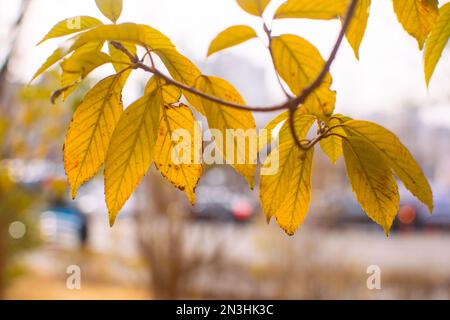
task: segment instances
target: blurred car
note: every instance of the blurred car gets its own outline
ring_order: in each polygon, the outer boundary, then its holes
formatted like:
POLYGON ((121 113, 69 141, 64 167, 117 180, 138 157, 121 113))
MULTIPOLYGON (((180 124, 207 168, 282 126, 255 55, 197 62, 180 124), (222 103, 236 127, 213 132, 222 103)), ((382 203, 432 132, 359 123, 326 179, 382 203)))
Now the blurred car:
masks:
POLYGON ((197 203, 193 208, 192 212, 194 219, 213 221, 219 221, 243 223, 251 221, 256 214, 258 209, 258 201, 252 193, 248 191, 248 188, 242 178, 238 177, 234 172, 232 174, 227 168, 214 168, 207 171, 205 175, 197 189, 197 203))
MULTIPOLYGON (((394 222, 392 229, 395 231, 410 231, 433 230, 450 231, 450 199, 445 195, 448 191, 435 192, 434 201, 434 213, 430 215, 426 206, 409 193, 406 189, 402 188, 400 191, 401 199, 399 212, 394 222)), ((366 225, 364 226, 374 225, 373 221, 363 211, 352 193, 343 193, 338 204, 336 209, 339 213, 338 225, 343 226, 353 224, 366 225)))

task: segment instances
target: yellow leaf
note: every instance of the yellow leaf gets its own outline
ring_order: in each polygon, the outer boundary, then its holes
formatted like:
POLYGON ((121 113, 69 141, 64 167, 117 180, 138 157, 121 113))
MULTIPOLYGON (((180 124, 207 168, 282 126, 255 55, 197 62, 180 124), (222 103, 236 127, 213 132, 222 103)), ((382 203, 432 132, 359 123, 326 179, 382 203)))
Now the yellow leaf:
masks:
POLYGON ((271 121, 265 126, 264 130, 261 131, 259 135, 259 149, 260 151, 270 145, 271 145, 273 138, 274 131, 278 126, 282 124, 287 120, 289 116, 289 112, 285 111, 279 115, 271 121))
POLYGON ((267 6, 270 2, 270 0, 236 0, 239 6, 245 11, 250 14, 257 16, 262 16, 267 6))
POLYGON ((123 23, 125 24, 111 25, 103 25, 87 31, 81 34, 77 37, 75 42, 70 50, 73 51, 90 42, 115 41, 135 44, 140 46, 147 47, 152 50, 161 49, 176 49, 172 43, 167 37, 157 30, 146 25, 130 23, 123 23))
POLYGON ((274 16, 275 19, 294 18, 317 19, 328 20, 337 18, 345 13, 349 4, 349 0, 317 0, 313 1, 309 0, 288 0, 279 7, 274 16))
POLYGON ((162 92, 163 96, 163 100, 165 104, 173 104, 179 102, 181 98, 182 94, 181 90, 177 87, 172 85, 168 85, 163 79, 159 79, 156 77, 152 77, 149 82, 148 82, 144 91, 146 94, 156 90, 158 89, 162 92))
POLYGON ((163 102, 158 91, 153 91, 138 100, 126 109, 121 118, 113 134, 106 160, 105 171, 105 189, 106 201, 109 212, 111 226, 114 224, 119 212, 125 204, 149 169, 154 159, 154 155, 161 110, 163 102))
POLYGON ((50 31, 38 44, 39 45, 46 41, 50 39, 66 36, 71 34, 80 32, 97 26, 102 25, 102 22, 95 18, 87 16, 76 16, 78 17, 69 18, 62 21, 55 25, 50 31))
POLYGON ((44 63, 34 75, 32 79, 32 81, 34 80, 41 75, 46 71, 57 63, 62 59, 69 53, 67 49, 61 48, 57 48, 47 59, 44 63))
MULTIPOLYGON (((255 121, 251 112, 239 110, 232 108, 223 106, 205 99, 198 99, 201 103, 207 119, 210 129, 215 129, 220 131, 225 139, 227 136, 227 129, 244 131, 245 144, 235 135, 233 141, 234 146, 216 146, 227 161, 239 173, 247 180, 252 189, 254 186, 254 177, 256 169, 257 147, 257 137, 255 121), (256 146, 251 147, 251 142, 256 142, 256 146)), ((200 91, 227 101, 245 105, 245 101, 233 86, 221 78, 202 76, 197 80, 195 88, 200 91)))
POLYGON ((450 3, 447 3, 440 8, 439 12, 439 16, 431 32, 428 40, 427 40, 424 57, 425 63, 425 73, 427 84, 428 86, 444 49, 449 40, 450 34, 450 3))
MULTIPOLYGON (((283 35, 278 37, 274 37, 272 43, 272 50, 277 71, 295 95, 299 95, 302 91, 314 82, 319 75, 325 63, 319 51, 310 43, 304 39, 294 35, 283 35)), ((336 100, 336 93, 330 89, 332 82, 332 78, 329 72, 325 78, 320 87, 314 91, 306 101, 304 106, 310 113, 315 115, 322 119, 329 117, 333 113, 336 100)))
MULTIPOLYGON (((311 195, 311 182, 312 162, 314 151, 314 147, 308 151, 304 151, 297 147, 291 133, 290 126, 286 123, 280 131, 278 148, 273 151, 263 165, 265 169, 275 167, 275 171, 261 176, 260 193, 260 198, 264 212, 268 222, 272 217, 276 217, 278 223, 285 231, 288 235, 293 235, 298 228, 303 222, 309 210, 311 195), (273 164, 278 162, 278 168, 273 164)), ((299 138, 304 139, 315 120, 313 116, 309 115, 302 115, 295 118, 295 127, 299 138)))
POLYGON ((362 138, 354 136, 349 136, 343 142, 344 157, 347 169, 347 173, 354 192, 363 209, 373 221, 382 226, 385 232, 387 236, 399 209, 399 194, 397 185, 391 170, 386 163, 384 157, 370 144, 362 138))
POLYGON ((114 23, 116 23, 118 19, 119 19, 122 12, 123 6, 123 1, 121 0, 96 0, 96 4, 99 9, 104 15, 106 17, 114 23))
POLYGON ((123 110, 122 99, 121 93, 125 83, 123 74, 118 74, 107 78, 98 83, 87 95, 76 111, 71 124, 66 138, 64 152, 64 163, 66 172, 72 191, 72 196, 74 199, 80 186, 91 179, 98 171, 104 163, 109 144, 110 139, 123 110))
POLYGON ((242 25, 234 26, 227 29, 219 34, 212 42, 209 48, 208 53, 208 57, 215 53, 220 51, 240 44, 244 42, 257 37, 257 35, 254 29, 248 26, 242 25))
MULTIPOLYGON (((123 70, 128 67, 131 63, 130 58, 123 52, 115 47, 109 42, 108 44, 110 56, 113 63, 114 69, 118 72, 122 71, 123 70)), ((137 51, 136 45, 128 43, 122 43, 122 44, 131 54, 136 55, 137 51)))
POLYGON ((357 5, 355 9, 355 12, 346 34, 347 39, 354 51, 356 57, 359 61, 360 56, 359 55, 359 50, 365 34, 370 13, 371 0, 359 0, 357 5))
MULTIPOLYGON (((187 58, 174 49, 159 49, 154 51, 160 58, 168 70, 170 74, 175 80, 184 84, 190 87, 194 86, 196 81, 201 75, 200 70, 187 58)), ((202 104, 196 96, 184 90, 183 89, 183 94, 191 105, 200 113, 205 114, 205 113, 202 107, 202 104)))
POLYGON ((377 150, 384 157, 385 161, 394 171, 398 177, 409 191, 421 201, 428 206, 431 213, 433 209, 433 196, 431 188, 422 170, 408 150, 394 134, 386 129, 376 124, 365 121, 350 121, 345 123, 345 129, 348 134, 357 135, 377 150))
MULTIPOLYGON (((342 143, 342 138, 338 136, 333 135, 320 141, 321 148, 324 152, 329 158, 334 165, 343 154, 342 143)), ((330 128, 340 125, 342 123, 337 119, 334 118, 327 122, 330 128)), ((332 128, 331 133, 340 134, 338 135, 344 136, 346 135, 344 129, 337 127, 333 129, 332 128)))
POLYGON ((203 166, 198 162, 199 157, 195 155, 201 155, 202 149, 201 129, 188 106, 182 105, 179 106, 164 106, 162 113, 162 117, 158 133, 158 139, 155 148, 155 163, 157 168, 165 178, 173 184, 177 188, 185 192, 192 204, 195 204, 195 190, 203 171, 203 166), (173 139, 177 134, 177 130, 184 130, 186 134, 181 136, 182 139, 189 137, 190 141, 184 141, 174 142, 173 139), (183 154, 175 148, 180 144, 187 144, 186 149, 190 150, 191 154, 183 154))
POLYGON ((70 87, 70 89, 64 92, 64 99, 75 89, 79 81, 87 77, 95 69, 103 65, 111 62, 111 58, 106 54, 100 51, 101 47, 99 47, 92 49, 87 46, 84 51, 84 47, 75 52, 72 56, 61 63, 61 67, 63 71, 61 77, 61 84, 62 88, 70 87))
POLYGON ((422 51, 425 42, 433 26, 438 15, 438 0, 393 0, 394 9, 400 22, 405 30, 418 41, 419 47, 422 51))

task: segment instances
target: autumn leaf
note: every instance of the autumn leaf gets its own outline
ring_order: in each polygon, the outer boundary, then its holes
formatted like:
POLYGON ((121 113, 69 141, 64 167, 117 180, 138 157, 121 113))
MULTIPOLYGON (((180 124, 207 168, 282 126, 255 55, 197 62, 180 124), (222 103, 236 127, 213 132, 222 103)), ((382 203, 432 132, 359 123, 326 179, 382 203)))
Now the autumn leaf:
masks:
POLYGON ((289 117, 289 112, 285 111, 270 121, 259 134, 259 149, 260 151, 267 147, 271 145, 273 140, 273 134, 275 129, 279 126, 285 123, 286 119, 287 121, 289 117))
POLYGON ((288 0, 281 5, 276 12, 274 18, 276 19, 295 18, 318 19, 326 20, 335 19, 345 14, 349 4, 349 0, 317 0, 313 1, 309 0, 288 0))
POLYGON ((96 0, 96 2, 97 6, 102 13, 110 20, 114 23, 116 23, 118 19, 119 19, 122 12, 123 6, 123 1, 121 0, 96 0))
MULTIPOLYGON (((227 130, 232 129, 237 130, 242 129, 245 133, 250 132, 256 134, 256 126, 255 121, 251 112, 239 110, 229 107, 223 106, 205 99, 199 99, 208 121, 209 128, 218 130, 222 133, 223 137, 227 137, 227 130)), ((250 147, 251 137, 245 136, 245 146, 240 143, 238 137, 234 137, 234 148, 230 150, 224 146, 218 146, 219 150, 226 160, 232 158, 232 167, 247 180, 252 189, 254 185, 254 177, 256 169, 256 154, 252 155, 252 148, 250 147), (242 160, 243 164, 237 163, 238 159, 242 160)), ((195 87, 198 90, 229 102, 245 105, 245 101, 234 87, 224 80, 216 77, 201 76, 197 81, 195 87)), ((255 140, 257 144, 257 136, 255 140)))
POLYGON ((398 177, 409 191, 427 206, 431 213, 433 210, 433 196, 431 188, 422 170, 409 151, 392 132, 376 124, 365 121, 350 121, 345 123, 345 129, 348 134, 356 135, 374 148, 381 154, 386 164, 393 169, 398 177))
POLYGON ((123 108, 122 101, 122 90, 125 83, 123 74, 118 74, 109 77, 99 82, 86 96, 83 101, 77 109, 75 113, 66 138, 64 150, 64 163, 66 172, 72 192, 72 196, 74 199, 80 186, 95 176, 105 161, 111 137, 122 113, 123 108))
POLYGON ((397 15, 399 21, 407 32, 417 40, 420 49, 422 50, 425 42, 429 34, 433 27, 438 14, 438 0, 393 0, 394 9, 397 15))
POLYGON ((362 208, 372 220, 381 226, 385 231, 387 236, 399 209, 399 194, 397 185, 391 170, 386 163, 384 157, 370 144, 361 137, 354 136, 350 136, 343 140, 343 149, 347 172, 353 190, 362 208))
POLYGON ((69 53, 69 50, 61 47, 62 48, 57 48, 46 60, 43 64, 34 75, 31 81, 35 80, 37 78, 61 60, 69 53))
MULTIPOLYGON (((159 49, 155 50, 155 52, 163 62, 170 74, 176 81, 180 82, 185 85, 192 87, 195 85, 196 80, 200 77, 201 73, 199 69, 187 58, 176 50, 172 48, 167 49, 159 49)), ((193 94, 183 89, 183 94, 191 105, 200 113, 205 114, 202 105, 201 101, 193 94)))
POLYGON ((48 40, 69 35, 83 31, 97 26, 102 25, 102 22, 95 18, 87 16, 76 16, 78 17, 69 18, 62 21, 56 24, 49 32, 38 44, 39 45, 48 40))
POLYGON ((212 42, 209 48, 208 53, 208 57, 215 53, 220 51, 240 44, 244 42, 257 37, 257 35, 254 29, 248 26, 242 25, 234 26, 227 29, 219 34, 212 42))
POLYGON ((346 136, 344 129, 338 126, 342 123, 336 118, 332 118, 327 123, 329 128, 333 128, 329 133, 334 134, 324 139, 319 142, 321 148, 328 157, 333 164, 336 164, 339 159, 343 154, 342 143, 342 139, 340 136, 346 136))
POLYGON ((95 69, 103 65, 111 62, 110 56, 100 51, 101 47, 97 46, 93 47, 86 46, 75 52, 72 56, 61 63, 62 72, 61 79, 61 84, 62 88, 66 88, 70 87, 70 89, 63 91, 64 100, 75 88, 79 81, 87 77, 95 69))
MULTIPOLYGON (((279 225, 288 235, 293 235, 298 228, 303 222, 308 212, 311 198, 311 173, 314 148, 307 151, 298 148, 295 142, 290 129, 289 124, 285 124, 280 132, 278 148, 271 152, 268 158, 263 165, 263 168, 270 168, 274 163, 278 162, 278 168, 274 173, 261 176, 260 191, 260 198, 264 212, 268 221, 275 217, 279 225)), ((309 115, 302 115, 295 118, 295 126, 297 134, 301 140, 305 137, 315 120, 313 116, 309 115)))
POLYGON ((165 178, 173 184, 177 188, 185 192, 191 203, 195 205, 195 190, 198 183, 203 172, 203 168, 199 161, 202 150, 201 128, 197 123, 189 107, 182 104, 179 106, 172 106, 166 105, 162 111, 162 117, 158 132, 158 137, 155 149, 155 163, 157 168, 165 178), (187 139, 190 141, 178 141, 174 142, 172 138, 177 137, 177 130, 185 130, 186 135, 180 136, 179 139, 187 139), (185 154, 176 149, 179 144, 184 144, 185 148, 190 151, 190 154, 185 154))
POLYGON ((160 112, 163 105, 160 93, 156 90, 142 97, 126 109, 119 121, 112 137, 106 160, 105 171, 105 193, 107 206, 109 210, 110 224, 113 226, 120 211, 139 184, 149 169, 154 159, 157 136, 160 118, 160 112))
POLYGON ((172 42, 164 35, 159 31, 149 26, 131 23, 123 23, 125 24, 111 25, 102 25, 87 31, 77 36, 75 43, 71 47, 70 51, 74 51, 88 43, 95 42, 114 41, 122 43, 123 42, 130 43, 148 48, 152 50, 163 49, 173 49, 175 48, 172 42))
POLYGON ((270 2, 270 0, 236 0, 239 6, 245 11, 250 14, 257 16, 262 16, 266 8, 270 2))
MULTIPOLYGON (((272 50, 277 71, 295 95, 299 95, 303 90, 313 83, 321 71, 325 63, 319 51, 310 43, 306 40, 295 35, 282 35, 272 39, 272 50)), ((336 93, 330 89, 332 82, 332 77, 328 72, 324 80, 318 89, 315 90, 305 102, 304 107, 311 113, 323 119, 327 118, 333 113, 336 100, 336 93)))
POLYGON ((448 42, 450 35, 450 3, 447 3, 440 8, 439 12, 439 16, 436 23, 432 29, 428 39, 426 45, 424 56, 425 66, 425 74, 426 78, 427 86, 429 86, 430 81, 444 49, 448 42))
POLYGON ((352 19, 346 34, 347 39, 354 51, 356 57, 359 61, 360 56, 359 54, 359 50, 365 34, 367 26, 370 13, 371 0, 359 0, 357 5, 355 9, 354 15, 352 19))

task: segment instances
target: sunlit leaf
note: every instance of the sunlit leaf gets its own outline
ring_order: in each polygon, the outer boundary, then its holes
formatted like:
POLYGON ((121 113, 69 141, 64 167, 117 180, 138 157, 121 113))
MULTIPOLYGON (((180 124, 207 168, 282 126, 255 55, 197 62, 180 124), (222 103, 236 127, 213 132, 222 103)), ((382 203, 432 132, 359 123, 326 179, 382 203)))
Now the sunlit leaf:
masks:
MULTIPOLYGON (((343 154, 342 143, 342 138, 336 135, 330 135, 330 136, 320 141, 320 147, 329 158, 334 165, 343 154)), ((342 123, 338 119, 334 118, 327 122, 330 128, 335 128, 329 133, 337 134, 341 136, 346 136, 344 129, 340 127, 336 127, 342 123)))
MULTIPOLYGON (((274 216, 277 220, 278 224, 284 229, 287 234, 293 235, 298 228, 303 222, 309 210, 311 195, 311 180, 312 162, 314 151, 314 147, 308 151, 304 151, 296 146, 291 132, 289 124, 286 123, 280 131, 278 148, 272 151, 270 155, 263 165, 263 168, 273 170, 273 171, 261 176, 260 197, 264 212, 268 221, 274 216), (274 165, 278 162, 278 166, 274 165)), ((313 116, 309 115, 302 115, 295 118, 295 127, 299 138, 304 139, 315 120, 313 116)))
POLYGON ((431 31, 429 38, 426 44, 425 52, 424 56, 425 64, 425 73, 427 84, 428 86, 444 49, 447 44, 449 40, 450 34, 450 2, 440 7, 438 20, 431 31))
MULTIPOLYGON (((274 37, 272 43, 272 50, 277 71, 295 95, 299 95, 306 88, 314 82, 321 72, 325 62, 320 53, 313 45, 303 38, 293 35, 283 35, 278 37, 274 37)), ((330 89, 332 82, 332 76, 328 73, 325 78, 320 87, 314 91, 306 101, 304 106, 310 113, 322 118, 326 118, 332 114, 334 110, 336 99, 336 93, 330 89)))
POLYGON ((102 13, 110 20, 114 23, 116 23, 118 19, 119 19, 122 12, 123 6, 123 0, 96 0, 96 2, 97 6, 102 13))
MULTIPOLYGON (((251 112, 239 110, 223 106, 205 99, 199 99, 205 112, 208 123, 210 129, 216 129, 220 131, 225 138, 227 134, 227 130, 232 129, 236 130, 241 129, 246 133, 253 133, 256 138, 254 139, 257 145, 256 123, 251 112)), ((251 153, 257 149, 251 147, 251 135, 245 137, 245 145, 239 143, 239 139, 235 136, 234 143, 234 148, 230 150, 224 146, 218 146, 225 159, 234 158, 231 165, 239 173, 247 180, 252 189, 254 185, 254 178, 256 167, 256 154, 251 153), (242 164, 238 163, 238 158, 242 164), (227 154, 230 152, 234 154, 227 154)), ((197 81, 195 88, 200 91, 219 98, 226 101, 245 105, 245 101, 234 87, 223 79, 212 77, 201 76, 197 81)))
POLYGON ((348 30, 346 34, 347 39, 354 51, 356 57, 359 61, 360 56, 359 54, 359 50, 365 34, 367 26, 370 13, 371 0, 359 0, 357 5, 355 9, 354 15, 350 24, 348 30))
POLYGON ((438 15, 438 0, 393 0, 394 9, 401 24, 406 31, 417 40, 420 49, 422 50, 425 42, 433 26, 438 15))
MULTIPOLYGON (((172 48, 167 49, 159 49, 154 51, 160 58, 168 70, 171 76, 177 81, 181 83, 190 87, 194 86, 196 81, 201 74, 200 70, 187 58, 176 50, 172 48)), ((205 114, 203 109, 202 104, 196 96, 190 93, 183 89, 183 94, 191 105, 200 113, 205 114)))
POLYGON ((160 118, 160 111, 163 106, 163 102, 158 91, 154 91, 151 93, 147 94, 128 107, 122 115, 113 134, 107 156, 105 168, 105 193, 107 206, 109 210, 110 224, 114 224, 119 212, 125 204, 149 169, 154 159, 155 149, 160 118))
POLYGON ((347 169, 347 173, 354 192, 361 206, 371 219, 382 227, 383 227, 387 236, 399 209, 399 194, 397 185, 391 170, 386 163, 384 157, 369 143, 361 137, 350 136, 343 140, 343 144, 344 156, 347 169))
POLYGON ((236 0, 239 6, 244 10, 250 14, 257 16, 262 16, 266 8, 270 2, 270 0, 236 0))
POLYGON ((65 60, 61 64, 62 71, 61 80, 61 84, 62 88, 71 87, 69 90, 63 91, 64 99, 77 87, 75 85, 81 80, 87 77, 95 69, 103 65, 111 62, 110 56, 100 51, 101 47, 94 48, 84 47, 83 48, 74 53, 71 57, 65 60))
POLYGON ((208 57, 215 53, 220 51, 240 44, 249 40, 258 37, 254 29, 248 26, 242 25, 234 26, 227 29, 219 34, 212 42, 209 48, 208 53, 208 57))
POLYGON ((202 145, 201 128, 197 123, 190 109, 186 105, 174 106, 166 106, 162 109, 162 116, 158 134, 158 139, 155 148, 155 163, 157 168, 165 178, 173 184, 177 188, 185 192, 192 204, 195 204, 195 190, 203 171, 202 164, 199 163, 199 157, 202 151, 202 145), (187 144, 186 149, 189 149, 191 154, 183 154, 175 148, 181 144, 187 144), (177 135, 177 130, 184 130, 185 135, 180 136, 181 141, 173 141, 177 135), (189 138, 191 141, 184 141, 183 138, 189 138))
POLYGON ((79 187, 83 184, 91 179, 99 171, 105 160, 109 145, 110 139, 123 110, 122 99, 122 90, 124 86, 124 78, 123 74, 119 74, 107 78, 98 83, 86 96, 83 101, 77 109, 75 113, 66 138, 64 152, 64 160, 65 168, 72 191, 72 197, 76 197, 79 187))
POLYGON ((275 19, 292 18, 319 19, 326 20, 335 19, 345 14, 349 4, 349 0, 317 0, 313 1, 309 0, 288 0, 279 7, 274 16, 275 19))
POLYGON ((350 134, 357 135, 373 147, 384 157, 385 161, 394 171, 398 177, 404 184, 406 188, 429 208, 431 213, 433 209, 433 196, 431 188, 422 170, 408 150, 393 133, 378 125, 367 121, 350 121, 345 123, 345 130, 350 134))
POLYGON ((71 48, 71 51, 76 50, 87 43, 94 42, 110 41, 123 42, 135 44, 140 46, 147 47, 152 50, 161 49, 173 49, 175 48, 171 41, 167 37, 157 30, 146 25, 130 23, 123 23, 125 24, 111 25, 103 25, 87 31, 84 33, 78 36, 75 42, 71 48))
POLYGON ((97 26, 102 25, 102 22, 95 18, 87 16, 76 16, 78 17, 69 18, 62 21, 55 25, 50 31, 38 44, 38 45, 50 39, 61 37, 80 32, 97 26))

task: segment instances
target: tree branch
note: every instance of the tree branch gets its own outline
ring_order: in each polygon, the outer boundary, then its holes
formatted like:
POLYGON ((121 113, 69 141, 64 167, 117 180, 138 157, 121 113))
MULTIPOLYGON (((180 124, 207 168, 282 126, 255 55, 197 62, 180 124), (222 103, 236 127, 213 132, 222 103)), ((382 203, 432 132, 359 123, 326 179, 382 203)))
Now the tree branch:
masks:
MULTIPOLYGON (((125 53, 130 59, 133 64, 133 69, 141 69, 163 79, 168 83, 188 92, 215 103, 228 107, 246 111, 259 112, 272 112, 276 111, 289 110, 290 116, 289 122, 294 139, 298 147, 304 150, 308 150, 312 147, 303 145, 299 138, 295 129, 295 115, 299 107, 304 104, 313 92, 320 87, 330 70, 331 66, 335 60, 338 52, 345 36, 348 30, 355 12, 359 0, 352 0, 347 11, 346 16, 337 40, 330 55, 321 72, 313 83, 302 91, 300 95, 292 99, 283 86, 282 87, 288 97, 288 101, 278 105, 267 107, 255 107, 237 104, 223 100, 200 91, 193 87, 189 86, 177 81, 166 75, 154 66, 149 67, 132 54, 120 43, 114 41, 110 43, 117 49, 125 53)), ((266 32, 271 40, 271 33, 265 24, 266 32)), ((273 52, 270 49, 273 62, 273 52)), ((282 86, 281 79, 279 80, 282 86)))

